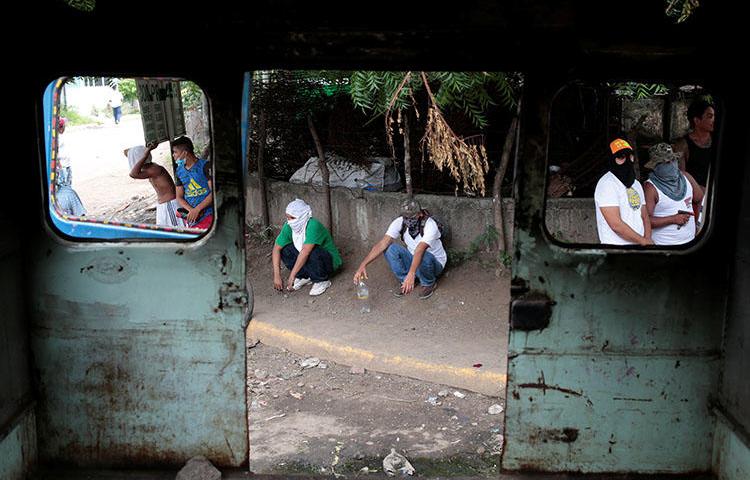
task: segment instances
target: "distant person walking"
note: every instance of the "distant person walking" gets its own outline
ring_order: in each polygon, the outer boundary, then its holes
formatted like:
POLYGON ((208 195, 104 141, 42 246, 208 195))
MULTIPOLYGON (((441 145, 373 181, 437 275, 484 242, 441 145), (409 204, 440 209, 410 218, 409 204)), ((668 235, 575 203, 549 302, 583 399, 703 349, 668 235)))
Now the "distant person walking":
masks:
POLYGON ((122 114, 121 108, 122 106, 123 96, 119 90, 117 85, 112 86, 113 91, 108 101, 108 103, 112 109, 113 114, 114 118, 116 124, 119 124, 122 114))

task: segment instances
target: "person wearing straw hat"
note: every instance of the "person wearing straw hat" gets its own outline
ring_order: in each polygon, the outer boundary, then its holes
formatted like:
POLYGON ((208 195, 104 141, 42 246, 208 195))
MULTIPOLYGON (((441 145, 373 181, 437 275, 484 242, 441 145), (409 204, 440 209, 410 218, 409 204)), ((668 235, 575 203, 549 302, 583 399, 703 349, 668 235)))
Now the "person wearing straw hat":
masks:
POLYGON ((609 144, 610 152, 608 170, 597 182, 594 197, 595 201, 598 236, 602 244, 617 245, 649 245, 653 244, 651 237, 651 227, 645 207, 644 193, 641 185, 635 177, 634 164, 634 152, 629 143, 623 139, 617 138, 609 144))

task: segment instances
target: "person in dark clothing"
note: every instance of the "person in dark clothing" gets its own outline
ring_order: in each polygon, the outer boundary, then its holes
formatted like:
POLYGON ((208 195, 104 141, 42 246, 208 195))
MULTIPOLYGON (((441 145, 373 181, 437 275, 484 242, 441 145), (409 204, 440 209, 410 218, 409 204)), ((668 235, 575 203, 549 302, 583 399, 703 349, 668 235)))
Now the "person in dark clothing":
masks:
POLYGON ((713 104, 706 99, 701 97, 693 101, 687 111, 690 128, 689 133, 677 140, 673 146, 674 151, 683 155, 680 164, 680 170, 690 173, 699 185, 705 188, 707 184, 709 169, 714 149, 712 147, 712 134, 714 130, 715 110, 713 104))

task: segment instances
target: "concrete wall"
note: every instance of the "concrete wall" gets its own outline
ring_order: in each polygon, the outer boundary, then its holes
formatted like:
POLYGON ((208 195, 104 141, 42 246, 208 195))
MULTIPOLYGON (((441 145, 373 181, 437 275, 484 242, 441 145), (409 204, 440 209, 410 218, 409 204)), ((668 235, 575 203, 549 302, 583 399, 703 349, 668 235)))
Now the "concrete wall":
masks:
MULTIPOLYGON (((368 246, 382 238, 389 224, 397 215, 405 194, 392 192, 367 192, 337 188, 332 190, 332 210, 334 218, 334 232, 337 242, 352 248, 368 246)), ((461 197, 430 195, 415 195, 421 205, 450 227, 450 249, 465 250, 476 237, 484 233, 486 226, 493 225, 492 202, 490 198, 473 199, 461 197)), ((314 216, 322 220, 324 208, 322 189, 307 185, 291 184, 287 182, 269 180, 267 190, 270 220, 273 225, 281 225, 284 220, 284 210, 288 202, 301 197, 312 206, 314 216)), ((251 176, 248 181, 246 215, 246 222, 251 225, 256 223, 261 214, 257 177, 251 176)), ((511 199, 503 199, 506 238, 512 238, 513 203, 511 199)))
POLYGON ((593 198, 555 198, 546 200, 545 221, 547 230, 556 240, 568 243, 575 243, 594 244, 599 243, 596 225, 595 205, 593 198))

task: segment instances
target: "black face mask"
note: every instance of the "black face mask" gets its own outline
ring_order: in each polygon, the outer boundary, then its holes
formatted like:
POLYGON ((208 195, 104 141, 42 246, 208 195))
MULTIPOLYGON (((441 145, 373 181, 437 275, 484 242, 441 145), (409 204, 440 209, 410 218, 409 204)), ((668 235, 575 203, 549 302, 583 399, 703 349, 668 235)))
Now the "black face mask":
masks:
POLYGON ((635 180, 635 174, 633 162, 628 159, 622 164, 618 164, 614 157, 610 161, 609 171, 613 173, 627 188, 631 187, 635 180))

